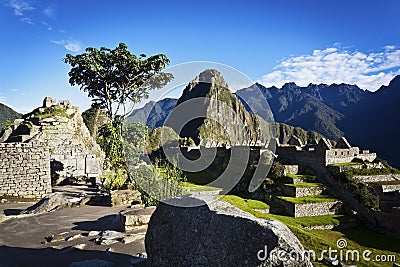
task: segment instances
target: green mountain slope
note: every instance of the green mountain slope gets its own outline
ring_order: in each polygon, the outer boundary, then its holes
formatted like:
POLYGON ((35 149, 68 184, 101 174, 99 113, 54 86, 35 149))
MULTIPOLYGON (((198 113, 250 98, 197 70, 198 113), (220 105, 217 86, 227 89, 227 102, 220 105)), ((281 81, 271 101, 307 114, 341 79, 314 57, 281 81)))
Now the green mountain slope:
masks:
POLYGON ((0 104, 0 130, 3 129, 4 126, 7 121, 13 122, 15 119, 21 118, 22 115, 9 107, 1 103, 0 104))

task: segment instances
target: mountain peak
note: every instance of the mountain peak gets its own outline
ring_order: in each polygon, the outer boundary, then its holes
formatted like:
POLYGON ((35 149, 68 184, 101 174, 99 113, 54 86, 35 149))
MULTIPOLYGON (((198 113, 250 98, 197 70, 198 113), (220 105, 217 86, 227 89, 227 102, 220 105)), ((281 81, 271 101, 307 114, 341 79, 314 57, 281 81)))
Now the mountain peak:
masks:
POLYGON ((295 84, 297 83, 291 82, 287 83, 285 83, 282 87, 281 89, 284 90, 295 90, 300 88, 295 84))
POLYGON ((227 84, 222 75, 218 70, 212 69, 207 69, 202 72, 194 79, 187 85, 179 99, 177 105, 189 99, 200 97, 208 97, 222 93, 224 91, 230 92, 227 84))
POLYGON ((395 76, 390 82, 389 85, 391 88, 392 86, 396 87, 400 87, 400 75, 395 76))

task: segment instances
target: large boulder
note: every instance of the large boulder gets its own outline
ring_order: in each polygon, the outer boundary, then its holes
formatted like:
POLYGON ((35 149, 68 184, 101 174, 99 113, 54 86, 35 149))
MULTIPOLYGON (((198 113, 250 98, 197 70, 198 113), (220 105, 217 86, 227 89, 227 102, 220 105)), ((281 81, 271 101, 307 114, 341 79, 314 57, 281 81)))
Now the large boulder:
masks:
POLYGON ((259 219, 223 201, 214 199, 211 201, 199 196, 187 196, 171 200, 167 203, 160 203, 151 218, 145 240, 145 244, 148 255, 148 266, 313 266, 308 259, 303 259, 304 249, 300 242, 286 226, 278 221, 259 219))
POLYGON ((39 214, 53 211, 62 208, 69 206, 70 198, 64 194, 59 192, 54 192, 56 193, 52 193, 47 196, 43 198, 38 202, 32 206, 29 207, 25 210, 20 213, 21 214, 39 214))

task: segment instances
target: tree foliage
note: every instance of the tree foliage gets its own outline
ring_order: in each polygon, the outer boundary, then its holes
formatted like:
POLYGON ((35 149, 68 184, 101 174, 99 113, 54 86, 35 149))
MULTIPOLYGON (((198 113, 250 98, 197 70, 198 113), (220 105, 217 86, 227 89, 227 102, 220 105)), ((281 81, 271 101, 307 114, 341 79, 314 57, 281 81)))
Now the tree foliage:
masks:
POLYGON ((86 52, 75 56, 70 54, 65 55, 64 62, 71 65, 71 69, 69 73, 69 82, 72 86, 77 85, 91 97, 94 105, 105 109, 109 118, 113 120, 120 113, 124 119, 133 109, 133 106, 144 98, 148 98, 149 90, 160 88, 166 84, 173 78, 172 74, 161 72, 170 61, 164 54, 159 54, 146 58, 146 55, 142 54, 138 57, 130 52, 126 44, 121 43, 114 49, 103 47, 99 49, 90 47, 86 48, 86 52), (127 103, 132 103, 132 106, 127 107, 127 103))

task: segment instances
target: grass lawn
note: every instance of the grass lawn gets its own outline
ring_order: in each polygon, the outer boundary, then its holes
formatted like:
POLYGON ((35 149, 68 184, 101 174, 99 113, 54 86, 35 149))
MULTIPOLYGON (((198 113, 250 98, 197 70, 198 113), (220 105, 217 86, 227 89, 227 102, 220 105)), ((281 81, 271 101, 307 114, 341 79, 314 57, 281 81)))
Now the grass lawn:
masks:
POLYGON ((334 202, 339 200, 330 196, 323 195, 319 195, 317 196, 313 196, 295 197, 277 196, 279 198, 287 201, 292 203, 299 204, 305 204, 323 202, 334 202))
POLYGON ((347 163, 343 163, 329 164, 328 166, 340 167, 345 166, 351 166, 358 165, 362 165, 362 163, 356 162, 345 162, 347 163))
POLYGON ((221 199, 243 210, 251 209, 249 210, 258 209, 268 209, 271 207, 266 203, 261 201, 250 199, 244 199, 238 196, 232 195, 224 195, 221 199))
POLYGON ((184 171, 183 173, 186 177, 188 182, 198 185, 205 185, 210 183, 215 180, 211 175, 211 174, 205 171, 195 172, 190 172, 184 171))
MULTIPOLYGON (((344 254, 349 250, 359 250, 361 259, 359 262, 345 262, 348 264, 354 264, 360 267, 369 266, 375 267, 384 266, 392 267, 394 263, 390 262, 363 261, 362 256, 363 250, 369 250, 373 253, 369 256, 372 260, 377 255, 394 255, 398 264, 400 261, 400 239, 392 237, 370 230, 363 226, 337 231, 329 230, 307 230, 302 227, 305 226, 331 224, 336 225, 342 222, 346 222, 354 217, 347 215, 332 215, 309 217, 296 218, 271 214, 266 214, 255 210, 248 205, 248 200, 235 196, 228 195, 221 198, 226 201, 235 206, 260 218, 277 220, 287 225, 300 241, 307 250, 314 250, 318 258, 322 250, 326 250, 330 247, 333 249, 338 249, 336 243, 338 239, 343 238, 347 240, 348 246, 343 249, 344 254)), ((318 262, 312 262, 316 266, 325 266, 318 262)))
POLYGON ((203 191, 209 191, 220 190, 220 188, 213 187, 209 186, 199 185, 189 182, 185 182, 181 185, 184 187, 190 192, 203 191))
POLYGON ((312 175, 304 175, 292 174, 288 174, 285 176, 293 179, 299 179, 314 180, 316 177, 312 175))
POLYGON ((285 184, 285 186, 295 187, 297 188, 301 188, 318 187, 323 186, 323 184, 319 183, 300 183, 296 184, 285 184))

